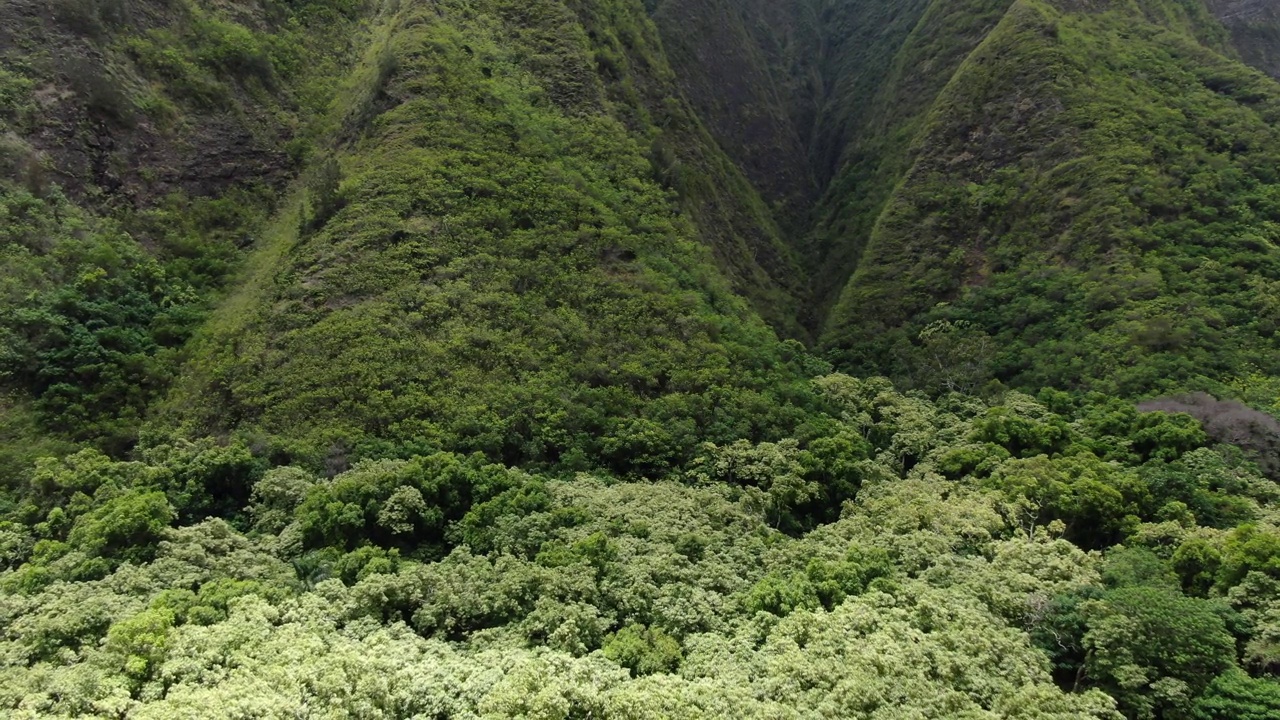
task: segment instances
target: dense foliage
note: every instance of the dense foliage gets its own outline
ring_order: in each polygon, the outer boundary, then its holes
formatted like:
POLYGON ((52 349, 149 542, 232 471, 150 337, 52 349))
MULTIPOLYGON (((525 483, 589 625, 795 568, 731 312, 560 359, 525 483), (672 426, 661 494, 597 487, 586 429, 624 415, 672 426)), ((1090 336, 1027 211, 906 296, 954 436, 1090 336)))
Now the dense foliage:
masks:
POLYGON ((1280 370, 1276 363, 1280 85, 1237 61, 1267 66, 1269 19, 1244 0, 777 0, 93 0, 0 4, 0 716, 20 718, 782 718, 1096 720, 1272 720, 1280 715, 1280 370))
POLYGON ((878 368, 906 378, 928 373, 927 331, 937 323, 963 324, 969 332, 991 338, 985 375, 1032 388, 1047 384, 1134 395, 1192 387, 1217 390, 1232 376, 1275 375, 1276 348, 1271 306, 1280 258, 1273 243, 1280 85, 1233 59, 1220 27, 1198 3, 1118 3, 1102 12, 1076 11, 1070 3, 1019 1, 960 67, 931 111, 927 125, 915 139, 913 164, 878 217, 861 263, 829 321, 825 342, 841 367, 878 368))
POLYGON ((239 157, 239 148, 201 149, 204 173, 231 172, 231 178, 191 177, 178 158, 165 156, 166 145, 186 146, 179 153, 190 154, 200 132, 239 144, 246 134, 291 133, 290 154, 303 158, 334 93, 322 81, 341 71, 342 48, 325 44, 355 19, 356 5, 350 2, 269 3, 256 23, 190 2, 165 3, 163 10, 132 3, 58 0, 49 14, 30 18, 14 7, 0 21, 20 43, 0 43, 0 366, 3 456, 14 459, 0 474, 6 480, 20 476, 35 455, 78 441, 119 456, 134 447, 147 408, 165 393, 181 362, 180 348, 205 319, 211 300, 233 275, 276 199, 266 160, 239 157), (114 151, 132 152, 123 163, 114 151), (152 165, 137 167, 139 154, 152 165))
POLYGON ((557 480, 450 453, 361 463, 329 479, 292 466, 266 469, 243 448, 210 443, 158 448, 135 462, 116 462, 93 451, 39 463, 27 494, 3 526, 3 702, 16 716, 245 717, 308 715, 406 717, 424 713, 500 717, 745 715, 749 717, 884 716, 1027 718, 1268 717, 1276 711, 1280 597, 1280 489, 1230 446, 1213 446, 1189 415, 1149 414, 1100 398, 1051 410, 1063 397, 1010 394, 992 403, 954 394, 937 403, 897 392, 887 381, 834 375, 813 384, 833 410, 826 437, 702 447, 694 460, 659 480, 625 482, 594 474, 557 480), (219 501, 233 486, 253 488, 240 507, 219 501), (853 495, 836 519, 824 515, 833 495, 853 495))
MULTIPOLYGON (((161 417, 196 434, 236 431, 268 438, 279 458, 332 463, 338 470, 356 458, 439 450, 481 452, 501 462, 578 469, 603 466, 621 473, 660 474, 688 459, 698 442, 780 438, 799 424, 811 399, 804 381, 815 367, 796 342, 782 343, 725 284, 675 195, 656 178, 649 140, 657 131, 633 117, 636 107, 617 104, 600 72, 603 54, 564 4, 492 1, 479 8, 470 3, 410 4, 379 17, 372 48, 341 111, 346 150, 312 168, 304 195, 267 236, 268 248, 254 259, 258 271, 194 345, 189 377, 161 417)), ((581 13, 625 13, 604 2, 581 13)), ((622 37, 622 43, 639 47, 645 37, 622 37)))

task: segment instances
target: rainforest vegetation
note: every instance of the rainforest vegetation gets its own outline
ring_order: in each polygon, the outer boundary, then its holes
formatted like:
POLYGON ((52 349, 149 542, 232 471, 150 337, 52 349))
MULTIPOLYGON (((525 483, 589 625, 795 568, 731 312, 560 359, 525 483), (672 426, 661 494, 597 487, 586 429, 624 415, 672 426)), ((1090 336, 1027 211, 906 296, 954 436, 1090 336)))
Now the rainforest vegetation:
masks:
POLYGON ((1280 14, 1257 0, 15 0, 0 5, 0 716, 22 718, 720 718, 1271 720, 1280 717, 1280 70, 1280 14))

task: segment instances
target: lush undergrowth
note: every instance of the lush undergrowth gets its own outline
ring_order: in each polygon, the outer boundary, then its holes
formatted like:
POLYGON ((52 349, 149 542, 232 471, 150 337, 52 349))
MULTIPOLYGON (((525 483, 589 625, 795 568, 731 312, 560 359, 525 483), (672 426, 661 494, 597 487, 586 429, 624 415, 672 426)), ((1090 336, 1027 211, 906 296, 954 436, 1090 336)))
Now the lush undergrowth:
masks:
POLYGON ((919 376, 932 362, 931 331, 989 337, 987 376, 1031 387, 1047 384, 1137 395, 1196 385, 1218 388, 1228 377, 1277 372, 1271 300, 1280 260, 1274 245, 1276 163, 1280 145, 1274 124, 1280 85, 1224 55, 1211 19, 1186 18, 1156 2, 1144 12, 1124 6, 1101 13, 1064 12, 1047 3, 1019 2, 960 69, 931 113, 914 165, 878 220, 860 267, 831 318, 824 342, 840 367, 889 369, 903 377, 919 376))
POLYGON ((338 32, 351 32, 359 6, 346 2, 271 3, 245 15, 197 3, 98 3, 58 0, 45 16, 29 17, 16 7, 5 11, 6 32, 19 40, 4 51, 0 82, 0 391, 5 411, 0 430, 9 462, 0 474, 8 483, 22 476, 32 456, 85 442, 119 457, 133 448, 147 407, 165 393, 181 362, 180 348, 202 322, 211 303, 234 273, 275 202, 275 184, 290 171, 252 153, 254 144, 292 137, 282 163, 304 160, 314 136, 324 132, 324 112, 333 93, 324 80, 341 71, 344 44, 332 41, 338 32), (193 154, 208 164, 193 171, 186 165, 193 154))
MULTIPOLYGON (((73 204, 55 188, 37 195, 20 186, 8 185, 0 189, 0 274, 5 285, 0 297, 0 379, 14 396, 31 398, 31 408, 46 433, 71 440, 94 443, 114 454, 128 450, 136 437, 137 428, 149 403, 164 389, 176 366, 173 355, 203 318, 201 298, 221 279, 236 246, 220 241, 216 232, 192 233, 198 240, 147 252, 116 221, 95 219, 73 204)), ((254 205, 231 199, 181 207, 187 218, 199 217, 210 226, 239 226, 243 209, 254 205)), ((165 208, 129 218, 137 222, 163 223, 169 216, 165 208)), ((184 242, 181 230, 159 237, 184 242)))
POLYGON ((1198 0, 1071 1, 691 0, 681 5, 635 0, 270 0, 258 3, 58 0, 43 14, 19 2, 0 7, 0 715, 22 718, 722 718, 1273 720, 1280 708, 1280 366, 1276 366, 1280 85, 1237 62, 1230 36, 1198 0), (800 343, 829 311, 817 359, 800 343))
POLYGON ((329 479, 297 467, 270 467, 241 444, 183 443, 153 448, 134 462, 115 462, 91 450, 38 464, 30 487, 0 527, 1 705, 14 717, 569 717, 1119 718, 1265 718, 1280 712, 1273 672, 1280 663, 1280 570, 1279 487, 1231 446, 1215 445, 1189 415, 1145 414, 1115 399, 1009 394, 993 402, 953 394, 936 403, 896 392, 888 382, 836 376, 816 379, 813 389, 830 407, 824 436, 701 446, 693 460, 656 480, 624 483, 604 475, 548 478, 451 452, 361 463, 329 479))
MULTIPOLYGON (((647 126, 616 105, 598 52, 570 9, 551 1, 534 5, 493 2, 480 7, 407 5, 387 15, 343 115, 346 142, 336 158, 314 167, 298 223, 278 229, 270 251, 253 262, 268 264, 217 317, 192 348, 188 379, 167 405, 158 425, 178 424, 190 435, 233 432, 267 443, 276 456, 340 468, 356 458, 439 450, 478 452, 505 463, 579 469, 604 466, 621 473, 660 473, 687 460, 699 442, 779 438, 794 429, 813 400, 804 381, 812 371, 798 343, 782 343, 724 283, 676 193, 659 183, 647 126)), ((579 11, 607 14, 609 3, 579 11)))

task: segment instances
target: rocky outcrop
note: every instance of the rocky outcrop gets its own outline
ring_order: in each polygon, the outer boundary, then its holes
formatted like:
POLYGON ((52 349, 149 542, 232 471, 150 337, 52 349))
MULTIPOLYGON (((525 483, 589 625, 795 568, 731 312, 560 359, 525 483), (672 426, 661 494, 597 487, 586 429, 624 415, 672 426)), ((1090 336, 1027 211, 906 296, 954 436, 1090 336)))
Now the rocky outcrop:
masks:
POLYGON ((84 0, 14 1, 0 4, 0 67, 12 68, 30 81, 33 92, 17 113, 13 128, 53 179, 74 199, 83 203, 144 208, 175 191, 193 197, 217 196, 238 185, 281 186, 292 175, 289 159, 283 148, 292 135, 283 101, 259 90, 255 95, 230 82, 228 96, 193 107, 167 101, 156 87, 181 81, 144 71, 134 60, 131 41, 151 38, 153 33, 173 33, 187 21, 182 5, 153 1, 93 3, 84 0))
POLYGON ((1280 5, 1271 0, 1205 0, 1207 6, 1229 31, 1234 45, 1246 62, 1276 78, 1280 78, 1280 5))

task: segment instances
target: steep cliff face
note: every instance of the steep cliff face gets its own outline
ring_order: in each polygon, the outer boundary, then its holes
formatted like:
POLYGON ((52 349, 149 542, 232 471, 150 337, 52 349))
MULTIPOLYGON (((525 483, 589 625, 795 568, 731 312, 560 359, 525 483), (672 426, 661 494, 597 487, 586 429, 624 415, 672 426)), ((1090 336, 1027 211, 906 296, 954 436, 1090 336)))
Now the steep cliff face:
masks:
MULTIPOLYGON (((614 112, 635 131, 648 137, 649 157, 659 181, 675 194, 680 209, 693 220, 701 243, 711 250, 717 265, 733 287, 781 336, 813 339, 804 322, 808 297, 807 281, 786 226, 803 205, 804 181, 794 176, 772 185, 766 180, 776 174, 752 175, 765 164, 743 165, 743 155, 725 154, 727 135, 712 135, 697 103, 719 97, 721 88, 704 88, 706 92, 682 94, 679 84, 686 75, 668 62, 669 51, 640 3, 578 2, 570 4, 590 39, 614 112), (632 37, 618 31, 620 23, 637 35, 632 37)), ((766 153, 770 163, 801 157, 789 150, 785 153, 766 153)), ((716 100, 723 108, 728 100, 716 100)), ((753 109, 743 115, 756 116, 753 109)))
POLYGON ((1023 383, 1102 385, 1132 393, 1162 385, 1159 373, 1182 377, 1248 365, 1272 352, 1268 331, 1248 321, 1258 294, 1218 278, 1191 289, 1180 274, 1209 257, 1247 267, 1251 284, 1271 282, 1271 245, 1233 242, 1236 237, 1269 237, 1270 212, 1257 199, 1273 182, 1264 167, 1275 148, 1269 102, 1276 88, 1236 62, 1238 58, 1274 74, 1276 10, 1269 4, 1249 2, 1013 2, 1009 0, 890 2, 843 0, 759 4, 706 0, 657 4, 656 16, 683 88, 717 140, 780 211, 784 228, 803 259, 810 290, 807 318, 839 367, 908 377, 922 373, 926 327, 967 328, 955 347, 983 346, 981 364, 1003 380, 1023 383), (1203 310, 1175 319, 1159 308, 1190 293, 1203 310), (1241 355, 1211 368, 1209 347, 1220 340, 1242 349, 1241 355), (1122 152, 1167 136, 1185 143, 1130 156, 1122 152), (1222 186, 1212 194, 1187 189, 1192 177, 1222 186), (1034 309, 1008 309, 1047 292, 1056 295, 1034 309), (1220 178, 1239 172, 1242 182, 1223 186, 1220 178), (1196 231, 1174 219, 1199 218, 1196 231), (1086 299, 1066 286, 1089 287, 1086 299), (1095 74, 1104 90, 1088 90, 1095 74))
POLYGON ((653 15, 681 90, 722 147, 766 198, 775 205, 789 232, 801 231, 808 208, 817 196, 818 184, 810 161, 808 145, 821 106, 822 22, 814 2, 799 0, 780 2, 741 2, 737 0, 707 0, 703 2, 661 2, 653 15))
POLYGON ((354 38, 354 3, 240 3, 226 9, 189 2, 54 0, 50 2, 13 1, 0 6, 0 59, 11 83, 27 90, 7 98, 19 112, 10 129, 27 144, 54 181, 76 198, 145 208, 173 191, 193 196, 219 195, 236 186, 263 184, 278 188, 289 179, 296 164, 285 149, 302 131, 302 124, 324 105, 321 86, 307 86, 328 61, 340 62, 354 38))
POLYGON ((1264 310, 1280 272, 1280 253, 1276 248, 1275 164, 1280 148, 1276 125, 1280 86, 1233 60, 1221 30, 1200 5, 1149 3, 1083 7, 1078 3, 1019 0, 961 66, 931 111, 914 145, 916 159, 880 214, 860 264, 830 319, 824 342, 851 367, 886 369, 908 376, 930 345, 928 327, 979 329, 994 339, 986 351, 995 376, 1026 385, 1061 384, 1139 394, 1253 366, 1276 372, 1273 319, 1264 310))
MULTIPOLYGON (((341 73, 351 46, 358 42, 360 7, 345 0, 222 4, 144 0, 15 2, 0 4, 0 326, 0 440, 5 458, 21 458, 69 440, 94 443, 115 453, 129 450, 151 402, 163 392, 177 365, 176 354, 254 240, 256 227, 307 155, 311 136, 332 94, 330 78, 341 73)), ((21 468, 21 459, 3 465, 21 468)))
POLYGON ((825 323, 838 296, 854 272, 889 197, 909 169, 916 154, 915 143, 940 93, 951 81, 956 70, 1006 12, 1010 0, 965 0, 958 2, 904 3, 861 2, 841 4, 832 35, 831 85, 815 137, 812 156, 827 164, 818 167, 828 180, 821 201, 815 205, 805 246, 811 264, 815 312, 825 323), (846 35, 844 28, 859 29, 846 35))
POLYGON ((1266 0, 1206 0, 1206 4, 1231 34, 1232 40, 1244 61, 1274 77, 1280 78, 1280 6, 1266 0))
MULTIPOLYGON (((279 456, 340 465, 348 457, 449 448, 518 463, 576 467, 604 462, 620 472, 660 472, 687 457, 701 440, 726 441, 743 433, 767 437, 788 427, 787 413, 808 393, 795 344, 783 344, 726 282, 698 228, 707 205, 734 206, 715 197, 732 167, 715 168, 716 151, 691 142, 701 132, 678 98, 642 4, 601 0, 487 0, 446 2, 390 4, 378 17, 370 49, 349 83, 359 90, 338 114, 351 122, 331 161, 314 169, 304 197, 293 200, 251 262, 255 274, 220 310, 191 349, 187 375, 159 419, 196 435, 236 433, 265 439, 279 456)), ((739 197, 750 203, 751 188, 743 181, 739 197)))
POLYGON ((928 109, 961 61, 986 34, 1009 5, 1008 0, 971 0, 959 3, 873 0, 798 0, 770 3, 739 0, 658 3, 655 16, 681 87, 721 145, 778 210, 779 220, 803 259, 809 285, 807 322, 819 326, 852 273, 886 197, 910 165, 910 146, 928 109))

